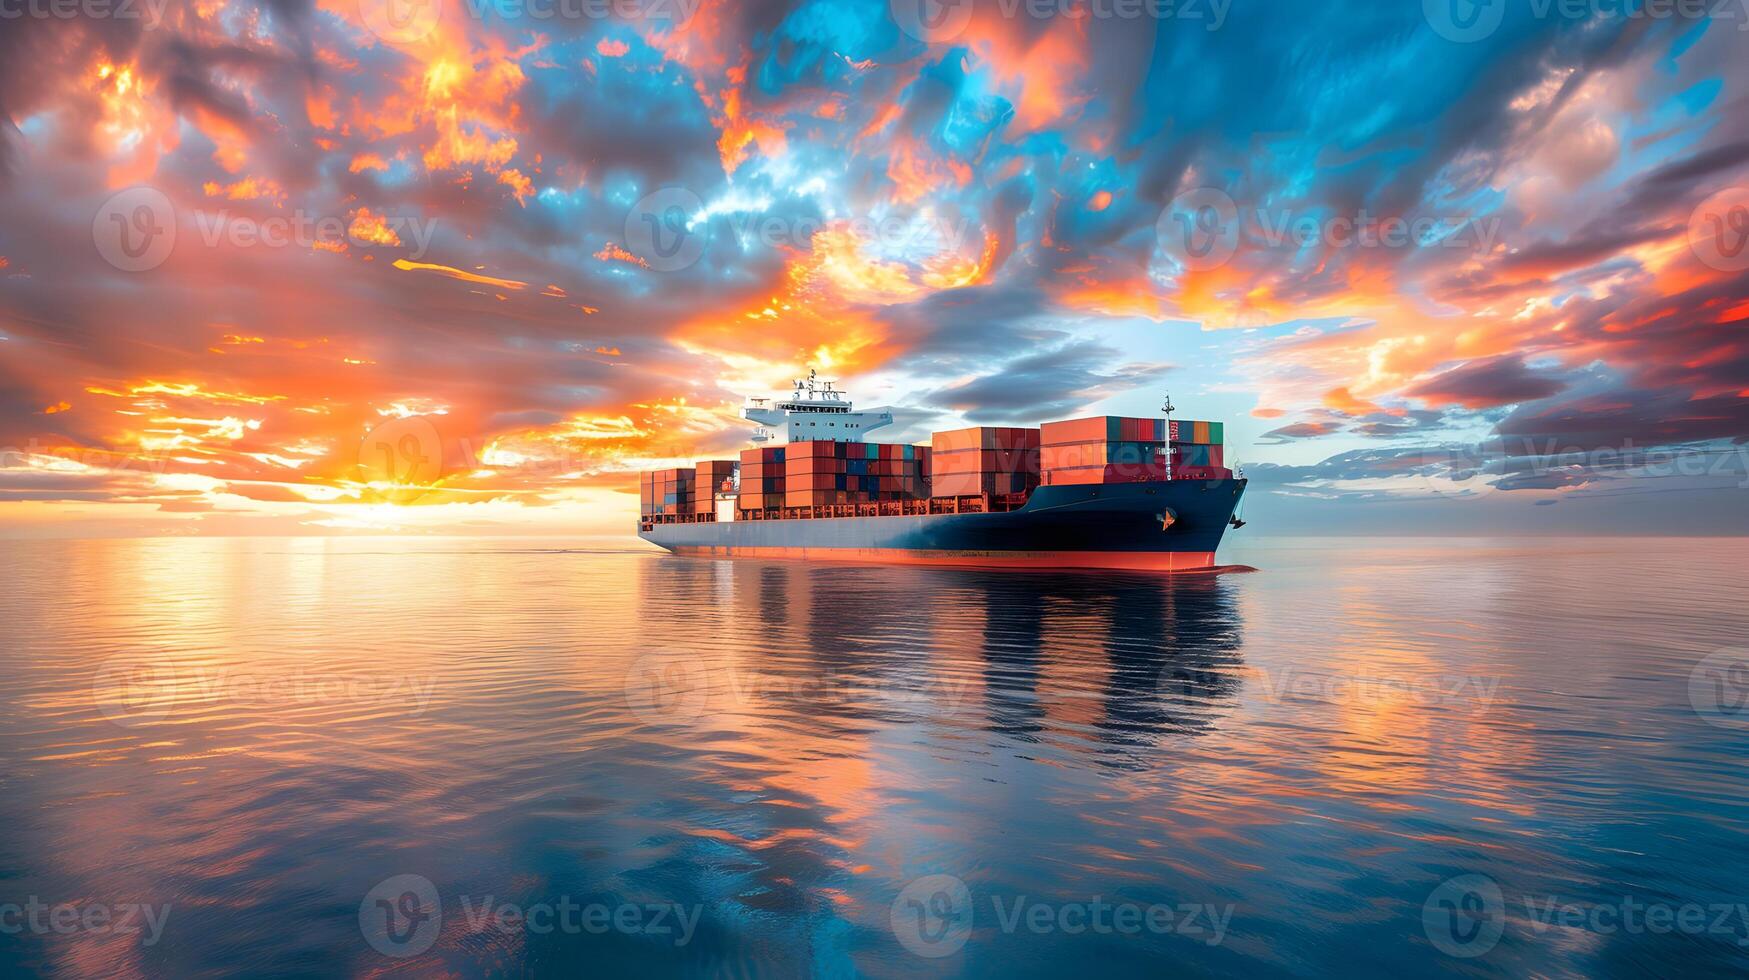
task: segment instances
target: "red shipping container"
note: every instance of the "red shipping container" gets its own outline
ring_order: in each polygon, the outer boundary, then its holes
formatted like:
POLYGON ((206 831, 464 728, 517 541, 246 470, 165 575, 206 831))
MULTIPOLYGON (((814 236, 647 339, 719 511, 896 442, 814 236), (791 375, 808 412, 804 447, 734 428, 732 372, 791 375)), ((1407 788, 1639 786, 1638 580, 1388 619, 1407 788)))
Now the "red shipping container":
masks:
POLYGON ((937 453, 977 449, 990 450, 999 449, 1010 450, 1032 448, 1039 445, 1039 430, 1021 427, 990 427, 986 426, 932 433, 931 449, 937 453))
POLYGON ((1041 450, 1040 465, 1042 470, 1070 467, 1152 462, 1158 459, 1165 444, 1146 442, 1111 443, 1096 442, 1047 446, 1041 450))
POLYGON ((1164 463, 1151 464, 1124 464, 1057 468, 1046 471, 1043 475, 1043 484, 1050 486, 1162 481, 1167 479, 1167 468, 1164 463))
POLYGON ((841 474, 846 472, 846 461, 837 459, 817 458, 801 458, 789 461, 786 465, 785 474, 786 478, 791 479, 801 476, 820 474, 841 474))
POLYGON ((957 473, 980 472, 1005 473, 1037 473, 1040 463, 1039 450, 1033 449, 1017 450, 966 450, 937 453, 932 460, 932 470, 936 473, 957 473))
POLYGON ((822 490, 810 491, 793 491, 787 491, 784 497, 785 507, 811 507, 832 506, 850 503, 849 494, 845 491, 822 490))
POLYGON ((1086 418, 1045 423, 1041 428, 1041 445, 1047 447, 1075 443, 1102 442, 1109 441, 1112 437, 1107 417, 1086 418))

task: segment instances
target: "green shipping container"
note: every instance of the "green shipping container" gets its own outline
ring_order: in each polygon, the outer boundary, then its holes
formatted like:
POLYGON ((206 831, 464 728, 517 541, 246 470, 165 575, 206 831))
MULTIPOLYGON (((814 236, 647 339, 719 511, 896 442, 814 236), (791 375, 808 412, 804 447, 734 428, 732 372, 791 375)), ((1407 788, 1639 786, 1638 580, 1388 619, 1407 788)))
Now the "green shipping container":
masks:
POLYGON ((1209 422, 1209 443, 1212 445, 1224 445, 1224 423, 1216 421, 1209 422))

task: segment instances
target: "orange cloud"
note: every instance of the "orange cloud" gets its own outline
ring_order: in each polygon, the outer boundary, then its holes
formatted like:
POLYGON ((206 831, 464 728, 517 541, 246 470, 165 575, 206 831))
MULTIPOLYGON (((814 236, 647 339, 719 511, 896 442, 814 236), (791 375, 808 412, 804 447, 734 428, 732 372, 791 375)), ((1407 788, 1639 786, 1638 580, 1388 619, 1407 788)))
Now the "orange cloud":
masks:
POLYGON ((404 259, 397 259, 393 264, 394 268, 405 271, 428 271, 459 280, 517 290, 525 288, 527 283, 519 281, 482 275, 438 264, 415 262, 404 259))
POLYGON ((623 248, 616 243, 608 242, 599 250, 593 254, 594 258, 604 262, 619 262, 637 266, 645 269, 649 268, 647 261, 623 248))

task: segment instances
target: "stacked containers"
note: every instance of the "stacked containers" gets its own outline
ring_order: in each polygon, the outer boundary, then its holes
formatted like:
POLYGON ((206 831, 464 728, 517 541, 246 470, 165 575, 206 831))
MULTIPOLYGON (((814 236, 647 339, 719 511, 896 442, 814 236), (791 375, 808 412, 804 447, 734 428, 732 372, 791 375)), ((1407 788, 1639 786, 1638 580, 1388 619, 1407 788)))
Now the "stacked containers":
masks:
POLYGON ((641 516, 689 514, 695 513, 696 471, 690 467, 658 470, 641 474, 641 516))
POLYGON ((1047 485, 1073 485, 1167 480, 1168 427, 1164 419, 1103 416, 1043 424, 1041 428, 1041 481, 1047 485))
POLYGON ((742 510, 760 510, 781 508, 784 504, 786 485, 786 446, 745 449, 740 455, 740 487, 738 508, 742 510))
POLYGON ((813 507, 909 499, 922 495, 922 474, 927 470, 929 454, 920 447, 906 445, 846 442, 820 440, 792 442, 786 447, 784 507, 813 507))
POLYGON ((1025 493, 1038 486, 1040 467, 1040 429, 1008 427, 974 427, 933 433, 931 450, 931 495, 937 497, 988 494, 1025 493))
POLYGON ((697 463, 695 467, 696 498, 694 508, 694 514, 715 514, 715 498, 717 493, 723 490, 725 481, 732 486, 737 465, 735 460, 708 460, 697 463))
POLYGON ((1174 421, 1171 425, 1171 457, 1175 476, 1194 479, 1224 478, 1231 475, 1224 464, 1224 424, 1219 422, 1195 421, 1174 421))

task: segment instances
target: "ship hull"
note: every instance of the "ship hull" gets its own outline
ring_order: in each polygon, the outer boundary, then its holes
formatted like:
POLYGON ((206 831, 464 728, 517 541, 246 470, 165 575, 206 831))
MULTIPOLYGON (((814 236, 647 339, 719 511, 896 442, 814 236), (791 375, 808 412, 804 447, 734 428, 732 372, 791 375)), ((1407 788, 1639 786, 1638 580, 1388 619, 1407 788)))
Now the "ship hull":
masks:
POLYGON ((1243 494, 1245 481, 1231 479, 1040 487, 1034 490, 1024 507, 1009 512, 659 524, 639 532, 642 538, 679 555, 915 564, 973 567, 1075 568, 1177 571, 1213 567, 1218 545, 1243 494))

